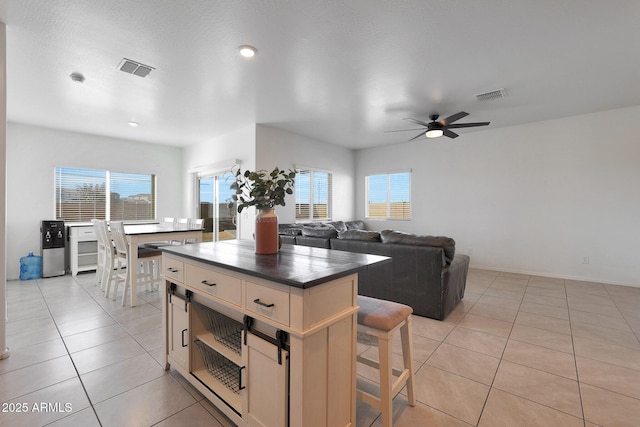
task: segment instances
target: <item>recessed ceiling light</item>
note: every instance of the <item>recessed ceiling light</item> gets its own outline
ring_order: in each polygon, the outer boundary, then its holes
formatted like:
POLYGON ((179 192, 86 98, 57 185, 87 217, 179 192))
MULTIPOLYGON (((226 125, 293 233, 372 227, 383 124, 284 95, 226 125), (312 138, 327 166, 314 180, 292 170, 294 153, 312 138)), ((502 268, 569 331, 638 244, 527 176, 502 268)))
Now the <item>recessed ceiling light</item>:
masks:
POLYGON ((241 55, 246 58, 250 58, 256 55, 258 50, 254 47, 249 45, 243 45, 238 48, 241 55))
POLYGON ((139 125, 139 123, 134 121, 130 121, 128 122, 129 126, 134 127, 140 126, 139 125))
POLYGON ((80 73, 76 72, 74 72, 70 74, 70 76, 71 80, 77 83, 82 83, 86 80, 84 76, 80 73))

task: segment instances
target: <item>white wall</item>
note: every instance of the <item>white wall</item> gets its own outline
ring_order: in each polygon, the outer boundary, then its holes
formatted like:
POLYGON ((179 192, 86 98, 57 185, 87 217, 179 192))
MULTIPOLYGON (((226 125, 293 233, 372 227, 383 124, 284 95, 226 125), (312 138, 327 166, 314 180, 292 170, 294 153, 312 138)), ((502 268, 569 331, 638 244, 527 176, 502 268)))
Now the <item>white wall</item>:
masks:
POLYGON ((640 253, 638 246, 640 235, 640 106, 599 113, 465 134, 454 140, 443 138, 431 141, 422 140, 380 148, 361 150, 356 153, 356 217, 364 217, 364 176, 370 173, 412 168, 412 221, 367 221, 372 229, 394 228, 420 234, 445 235, 455 238, 457 251, 471 254, 472 266, 476 267, 618 284, 640 286, 640 253), (585 257, 589 257, 589 264, 582 263, 585 257))
MULTIPOLYGON (((196 173, 200 171, 209 172, 224 170, 232 167, 235 160, 240 160, 242 169, 255 169, 256 158, 255 141, 256 135, 255 126, 252 125, 203 143, 183 148, 183 164, 185 185, 184 190, 184 205, 186 209, 185 215, 194 217, 198 215, 196 173)), ((254 229, 253 221, 242 220, 246 215, 245 211, 242 215, 241 222, 238 227, 239 231, 239 237, 243 239, 251 239, 254 229)))
POLYGON ((6 345, 6 327, 5 325, 7 318, 6 265, 6 250, 7 246, 6 235, 6 189, 7 179, 6 168, 7 164, 6 149, 7 125, 6 120, 7 104, 6 81, 6 25, 0 21, 0 360, 9 357, 9 350, 6 345))
POLYGON ((8 123, 7 135, 7 278, 14 279, 19 278, 19 258, 31 251, 38 255, 40 251, 39 225, 41 220, 55 219, 54 168, 58 166, 108 170, 122 172, 151 173, 157 176, 157 216, 182 216, 182 149, 174 147, 68 132, 13 123, 8 123))
MULTIPOLYGON (((354 220, 354 176, 355 154, 354 150, 333 145, 264 125, 257 125, 256 130, 257 152, 257 169, 271 170, 276 166, 282 169, 292 169, 296 166, 302 166, 332 171, 332 181, 333 195, 332 216, 333 220, 354 220)), ((280 224, 295 222, 295 200, 293 195, 286 199, 286 206, 276 208, 280 224)))

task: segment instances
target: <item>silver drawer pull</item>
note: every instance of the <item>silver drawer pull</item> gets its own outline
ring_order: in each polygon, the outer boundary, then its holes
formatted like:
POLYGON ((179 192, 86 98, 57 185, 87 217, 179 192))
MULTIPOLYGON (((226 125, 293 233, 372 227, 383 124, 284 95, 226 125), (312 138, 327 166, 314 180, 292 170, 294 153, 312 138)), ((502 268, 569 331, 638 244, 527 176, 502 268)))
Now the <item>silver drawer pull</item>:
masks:
POLYGON ((216 286, 216 283, 210 283, 205 279, 206 280, 202 280, 201 283, 207 286, 216 286))
POLYGON ((263 302, 258 298, 253 301, 254 303, 264 307, 270 308, 275 306, 274 305, 273 303, 268 304, 263 302))
POLYGON ((167 267, 167 271, 171 272, 172 273, 176 273, 180 270, 173 268, 169 267, 168 269, 167 267))

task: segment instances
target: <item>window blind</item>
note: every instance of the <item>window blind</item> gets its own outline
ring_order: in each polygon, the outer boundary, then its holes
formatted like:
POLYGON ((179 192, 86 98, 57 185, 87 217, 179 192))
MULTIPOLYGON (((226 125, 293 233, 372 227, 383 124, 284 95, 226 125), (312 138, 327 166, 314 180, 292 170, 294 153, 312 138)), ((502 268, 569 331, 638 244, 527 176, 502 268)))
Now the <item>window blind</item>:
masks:
POLYGON ((94 218, 99 219, 106 219, 106 202, 105 198, 106 190, 106 171, 68 168, 56 168, 55 173, 56 208, 56 218, 71 222, 78 222, 89 221, 94 218))
POLYGON ((308 220, 315 220, 330 219, 331 215, 332 175, 330 172, 314 170, 306 170, 298 169, 296 175, 295 187, 296 207, 296 219, 301 221, 308 220))
POLYGON ((410 219, 411 215, 410 188, 410 172, 402 173, 371 175, 366 177, 367 200, 366 213, 366 218, 377 219, 410 219))
POLYGON ((56 218, 71 222, 86 222, 95 219, 130 221, 151 220, 155 219, 156 201, 156 190, 155 175, 147 174, 122 173, 97 170, 55 167, 56 218))
POLYGON ((110 187, 110 220, 121 221, 126 220, 137 221, 154 219, 155 215, 155 180, 153 175, 143 174, 122 173, 112 172, 109 179, 110 187))

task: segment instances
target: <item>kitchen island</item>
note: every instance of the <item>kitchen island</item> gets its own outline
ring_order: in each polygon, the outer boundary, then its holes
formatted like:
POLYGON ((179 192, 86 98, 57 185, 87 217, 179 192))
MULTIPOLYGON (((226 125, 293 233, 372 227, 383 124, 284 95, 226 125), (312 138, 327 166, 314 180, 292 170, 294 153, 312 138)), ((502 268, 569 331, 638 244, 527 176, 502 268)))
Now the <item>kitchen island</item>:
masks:
POLYGON ((164 291, 163 304, 164 355, 166 368, 173 367, 238 426, 269 426, 330 427, 355 426, 356 342, 357 316, 357 274, 372 264, 391 261, 385 257, 300 246, 284 245, 277 255, 256 255, 252 241, 234 240, 163 248, 164 291))

